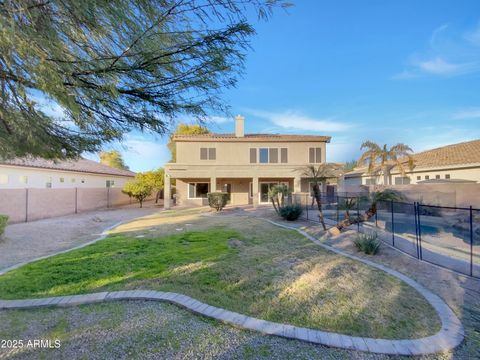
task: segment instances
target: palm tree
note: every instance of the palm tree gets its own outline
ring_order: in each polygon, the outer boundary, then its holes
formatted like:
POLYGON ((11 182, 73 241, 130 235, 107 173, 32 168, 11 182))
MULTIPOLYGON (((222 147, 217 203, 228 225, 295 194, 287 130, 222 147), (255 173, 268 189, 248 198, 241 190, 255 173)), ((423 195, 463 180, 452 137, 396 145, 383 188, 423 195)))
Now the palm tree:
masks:
POLYGON ((388 149, 386 143, 382 147, 371 141, 365 141, 361 146, 360 150, 365 150, 358 161, 359 167, 368 163, 368 174, 378 174, 379 172, 383 172, 384 180, 384 185, 389 185, 389 172, 392 167, 396 166, 404 177, 406 173, 405 165, 407 165, 410 171, 413 170, 414 162, 412 155, 413 150, 407 145, 399 143, 389 148, 388 149))
MULTIPOLYGON (((370 195, 370 204, 369 208, 365 212, 365 213, 357 217, 353 218, 351 216, 347 216, 344 220, 338 223, 335 227, 340 231, 344 228, 349 226, 355 224, 367 221, 374 216, 377 212, 377 206, 378 202, 399 201, 403 199, 403 195, 396 191, 389 189, 382 190, 384 191, 375 192, 370 195)), ((361 199, 356 200, 360 201, 361 199)))
POLYGON ((324 163, 316 167, 313 165, 308 165, 300 169, 303 176, 313 183, 313 197, 316 202, 319 215, 319 219, 322 226, 325 231, 326 229, 322 208, 321 191, 320 184, 330 178, 341 176, 343 172, 343 167, 338 164, 328 163, 324 163))
POLYGON ((277 214, 280 214, 280 209, 282 209, 283 208, 285 203, 285 198, 289 195, 289 191, 287 186, 283 184, 277 184, 279 185, 275 185, 269 190, 268 195, 270 199, 277 214))

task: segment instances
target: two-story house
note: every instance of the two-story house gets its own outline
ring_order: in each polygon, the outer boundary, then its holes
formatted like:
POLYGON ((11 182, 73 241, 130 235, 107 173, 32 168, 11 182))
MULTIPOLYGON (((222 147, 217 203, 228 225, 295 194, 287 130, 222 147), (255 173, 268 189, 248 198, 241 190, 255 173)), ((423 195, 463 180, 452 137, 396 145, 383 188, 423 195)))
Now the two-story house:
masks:
POLYGON ((173 140, 176 144, 176 162, 165 165, 165 208, 171 208, 171 187, 172 179, 176 180, 176 202, 180 205, 207 205, 207 192, 223 191, 230 193, 230 204, 239 205, 268 203, 268 191, 275 184, 286 184, 294 193, 309 192, 311 185, 307 179, 302 177, 302 171, 308 164, 317 165, 326 162, 326 145, 331 139, 327 136, 262 134, 244 134, 244 118, 240 115, 235 118, 235 134, 176 135, 173 140))

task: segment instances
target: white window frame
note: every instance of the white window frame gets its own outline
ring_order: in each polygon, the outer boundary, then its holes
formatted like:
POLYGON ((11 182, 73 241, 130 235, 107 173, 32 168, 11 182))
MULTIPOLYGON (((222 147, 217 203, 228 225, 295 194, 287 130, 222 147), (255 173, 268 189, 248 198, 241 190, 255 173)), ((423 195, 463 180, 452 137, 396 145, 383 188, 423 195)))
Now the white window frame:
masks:
POLYGON ((412 180, 411 179, 409 176, 396 176, 393 180, 393 185, 410 185, 412 180), (397 179, 401 179, 401 183, 399 184, 396 183, 397 179), (408 179, 408 184, 405 183, 405 179, 408 179))
POLYGON ((259 185, 258 200, 259 204, 269 204, 270 202, 271 201, 263 202, 261 200, 261 191, 260 193, 261 184, 275 184, 277 185, 282 184, 286 185, 289 190, 290 188, 290 186, 289 181, 262 181, 258 183, 260 184, 259 185))
POLYGON ((208 186, 208 192, 210 192, 210 183, 208 182, 188 182, 187 185, 187 198, 192 200, 197 199, 204 199, 207 197, 191 197, 190 190, 190 184, 194 184, 195 188, 195 195, 197 191, 196 187, 198 183, 199 184, 207 184, 208 186))
POLYGON ((201 147, 200 150, 200 160, 203 161, 215 161, 217 157, 217 148, 215 147, 201 147), (201 156, 201 151, 202 149, 206 149, 206 159, 202 159, 201 156), (210 149, 215 149, 215 159, 211 159, 210 157, 211 153, 210 149))
POLYGON ((261 147, 263 148, 258 148, 258 164, 269 164, 270 162, 270 148, 266 147, 261 147), (261 150, 267 150, 267 161, 265 162, 261 162, 261 154, 260 156, 261 150))

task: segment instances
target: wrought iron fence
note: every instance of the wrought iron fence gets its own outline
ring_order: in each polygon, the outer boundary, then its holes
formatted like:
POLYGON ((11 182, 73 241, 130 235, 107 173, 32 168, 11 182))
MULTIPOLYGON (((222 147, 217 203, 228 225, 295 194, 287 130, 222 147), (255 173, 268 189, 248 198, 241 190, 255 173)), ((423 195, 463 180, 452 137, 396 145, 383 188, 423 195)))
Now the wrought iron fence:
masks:
MULTIPOLYGON (((327 228, 334 226, 348 217, 357 218, 362 214, 362 221, 352 225, 359 232, 376 232, 381 240, 399 250, 418 259, 474 277, 480 278, 480 209, 457 207, 449 207, 428 205, 417 202, 411 203, 390 201, 377 203, 375 215, 370 217, 364 216, 371 206, 371 202, 367 195, 357 195, 351 196, 321 196, 322 212, 327 228)), ((320 222, 319 213, 315 200, 310 194, 296 194, 293 198, 294 202, 300 204, 304 207, 303 218, 310 221, 320 222)))

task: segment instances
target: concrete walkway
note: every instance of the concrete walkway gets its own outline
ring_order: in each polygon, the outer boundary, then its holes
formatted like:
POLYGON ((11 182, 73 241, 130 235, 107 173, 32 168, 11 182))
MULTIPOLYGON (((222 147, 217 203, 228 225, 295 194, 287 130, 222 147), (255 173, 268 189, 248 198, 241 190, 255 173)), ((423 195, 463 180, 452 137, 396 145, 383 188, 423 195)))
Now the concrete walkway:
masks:
MULTIPOLYGON (((398 278, 414 288, 429 302, 439 315, 442 325, 440 331, 434 335, 418 339, 398 340, 377 339, 351 336, 266 321, 205 304, 185 295, 168 292, 141 290, 109 292, 35 299, 15 300, 0 300, 0 309, 19 309, 55 306, 68 306, 115 300, 146 300, 167 301, 184 307, 194 312, 244 329, 257 331, 265 334, 300 340, 318 344, 353 350, 392 355, 426 355, 451 350, 460 344, 464 338, 464 330, 462 324, 453 312, 443 300, 410 278, 385 266, 363 259, 326 245, 298 228, 282 224, 266 219, 265 220, 277 226, 295 230, 317 244, 340 255, 359 261, 388 273, 398 278)), ((100 240, 107 234, 104 232, 103 236, 94 241, 100 240)))

